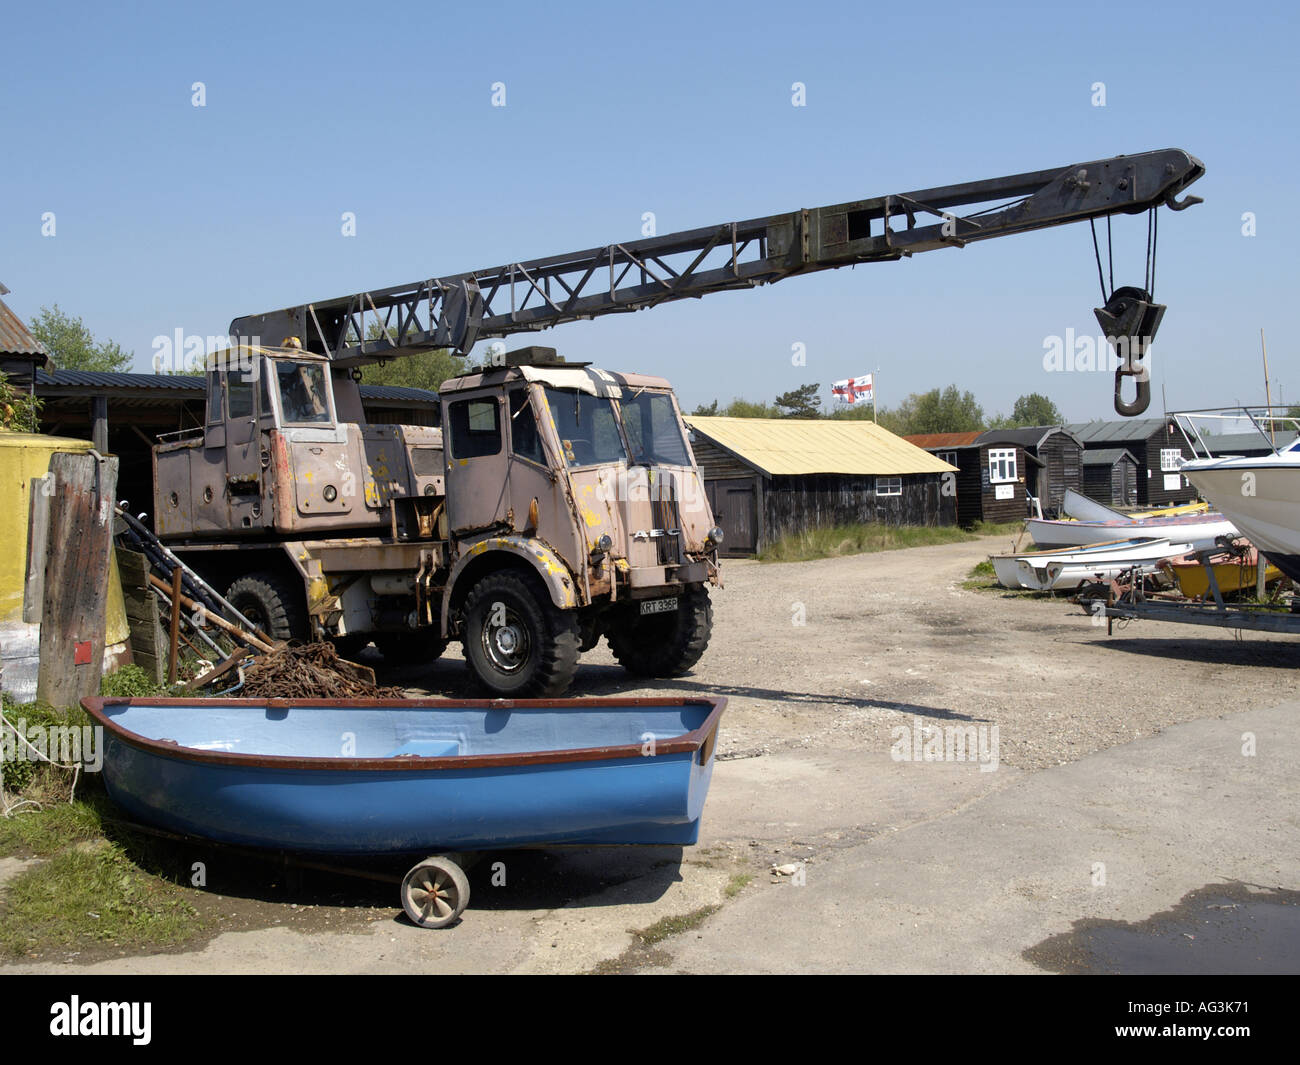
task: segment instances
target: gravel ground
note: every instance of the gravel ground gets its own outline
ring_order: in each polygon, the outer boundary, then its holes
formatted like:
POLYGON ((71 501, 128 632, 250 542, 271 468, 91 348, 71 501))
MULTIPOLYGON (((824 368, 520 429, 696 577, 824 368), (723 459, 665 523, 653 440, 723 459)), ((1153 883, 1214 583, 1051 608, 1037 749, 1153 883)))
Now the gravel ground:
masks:
MULTIPOLYGON (((506 854, 510 880, 498 888, 481 865, 472 870, 473 898, 463 928, 431 934, 396 914, 391 887, 329 878, 286 894, 263 868, 241 869, 243 889, 210 888, 208 902, 222 923, 183 948, 134 957, 104 957, 83 947, 4 966, 5 972, 350 972, 825 971, 1033 971, 1019 952, 1085 918, 1139 920, 1174 904, 1187 892, 1224 879, 1294 887, 1291 705, 1300 650, 1295 639, 1144 622, 1110 635, 1069 602, 963 588, 970 569, 1005 538, 793 564, 726 563, 710 649, 689 676, 638 688, 603 646, 584 656, 571 695, 718 694, 729 698, 699 847, 567 849, 506 854), (997 727, 998 773, 950 763, 902 764, 890 757, 899 725, 997 727), (647 948, 636 932, 666 919, 678 933, 647 948), (1093 880, 1097 860, 1115 869, 1114 889, 1099 893, 1093 880), (1242 729, 1259 732, 1259 760, 1241 757, 1242 729), (798 907, 790 908, 795 873, 807 873, 798 907)), ((431 669, 387 670, 383 682, 450 697, 476 694, 457 648, 431 669)))
MULTIPOLYGON (((570 695, 712 693, 729 697, 719 750, 723 757, 801 747, 889 751, 902 724, 999 726, 1000 762, 1027 770, 1059 765, 1178 723, 1293 698, 1300 646, 1294 637, 1254 633, 1238 639, 1231 631, 1144 621, 1117 627, 1113 636, 1065 598, 1041 599, 962 587, 972 567, 1008 542, 1002 538, 782 565, 730 559, 723 564, 725 588, 713 591, 715 627, 708 652, 689 676, 635 688, 603 644, 584 656, 570 695)), ((472 691, 463 661, 455 648, 435 670, 400 678, 415 691, 466 695, 472 691)))

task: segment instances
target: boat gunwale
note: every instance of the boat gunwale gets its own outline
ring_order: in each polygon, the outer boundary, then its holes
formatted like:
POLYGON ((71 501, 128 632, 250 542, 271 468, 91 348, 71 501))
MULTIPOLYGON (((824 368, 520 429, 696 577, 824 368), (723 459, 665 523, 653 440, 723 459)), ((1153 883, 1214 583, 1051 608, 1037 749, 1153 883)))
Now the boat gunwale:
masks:
POLYGON ((1153 543, 1162 540, 1173 540, 1167 535, 1122 538, 1083 545, 1065 545, 1053 548, 1040 548, 1034 551, 1010 552, 987 556, 990 560, 999 558, 1019 560, 1033 556, 1056 555, 1103 549, 1116 550, 1122 545, 1129 544, 1136 546, 1153 543))
POLYGON ((651 697, 538 700, 358 699, 187 699, 164 697, 95 697, 82 698, 81 705, 93 719, 126 744, 156 755, 213 766, 340 771, 395 771, 485 769, 640 758, 705 751, 702 762, 707 762, 715 750, 719 720, 728 700, 726 696, 661 699, 651 697), (427 757, 405 755, 369 758, 254 754, 196 749, 143 736, 124 727, 104 713, 104 706, 134 706, 207 708, 258 707, 269 710, 311 707, 369 709, 543 710, 642 707, 668 708, 708 704, 712 708, 698 727, 668 740, 655 740, 653 755, 645 755, 642 742, 598 747, 486 754, 427 757))

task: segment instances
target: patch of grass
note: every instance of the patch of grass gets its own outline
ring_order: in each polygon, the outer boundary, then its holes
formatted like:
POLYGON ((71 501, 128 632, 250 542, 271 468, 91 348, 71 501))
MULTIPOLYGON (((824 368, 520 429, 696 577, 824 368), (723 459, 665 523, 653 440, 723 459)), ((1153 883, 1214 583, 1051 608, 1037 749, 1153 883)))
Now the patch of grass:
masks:
POLYGON ((978 590, 998 587, 995 570, 992 562, 986 559, 972 568, 967 577, 963 582, 962 587, 968 590, 978 590))
POLYGON ((724 892, 727 898, 733 898, 741 892, 753 879, 752 875, 748 873, 737 873, 732 876, 725 888, 724 892))
POLYGON ((785 537, 765 549, 758 557, 762 562, 793 562, 879 551, 971 541, 978 538, 956 526, 892 526, 873 524, 846 525, 815 529, 785 537))
POLYGON ((835 526, 810 530, 785 537, 768 547, 757 556, 760 562, 793 562, 922 546, 969 542, 993 535, 1016 535, 1022 528, 1024 523, 979 523, 969 530, 954 526, 894 526, 872 523, 835 526))
POLYGON ((649 947, 694 928, 720 909, 720 905, 709 905, 687 913, 663 918, 647 928, 638 930, 631 930, 641 946, 649 947))
POLYGON ((997 523, 985 522, 981 520, 975 523, 971 530, 972 533, 978 536, 1005 535, 1018 535, 1024 527, 1024 521, 1019 521, 1004 523, 997 523))
POLYGON ((187 902, 180 886, 141 872, 119 846, 106 840, 94 840, 69 847, 13 878, 0 896, 0 953, 17 956, 82 945, 108 945, 130 949, 167 947, 189 939, 202 929, 203 922, 197 910, 187 902))
POLYGON ((57 791, 59 782, 64 782, 65 799, 67 784, 71 782, 71 771, 57 768, 27 756, 30 752, 19 753, 20 746, 17 735, 30 740, 36 727, 46 730, 68 727, 82 727, 91 723, 89 716, 79 707, 70 707, 60 710, 41 702, 17 704, 5 694, 0 700, 0 757, 3 761, 4 790, 9 793, 21 793, 26 797, 42 800, 46 791, 57 791))
POLYGON ((29 808, 8 818, 0 818, 0 856, 44 857, 55 853, 71 844, 102 837, 102 817, 105 801, 101 796, 95 796, 88 800, 80 800, 70 803, 63 801, 39 810, 29 808))

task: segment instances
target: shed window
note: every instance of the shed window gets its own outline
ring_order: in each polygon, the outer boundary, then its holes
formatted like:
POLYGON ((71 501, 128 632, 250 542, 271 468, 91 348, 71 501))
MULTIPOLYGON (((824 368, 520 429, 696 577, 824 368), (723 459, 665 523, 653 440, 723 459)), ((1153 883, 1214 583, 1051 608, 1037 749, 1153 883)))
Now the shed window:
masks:
POLYGON ((1009 449, 990 449, 988 455, 990 483, 1003 483, 1017 481, 1016 448, 1009 449))
POLYGON ((876 496, 901 496, 902 492, 902 481, 901 477, 878 477, 876 480, 876 496))
POLYGON ((940 460, 954 466, 958 466, 956 451, 940 451, 936 454, 940 460))
POLYGON ((1161 449, 1160 455, 1162 472, 1177 472, 1180 468, 1182 458, 1181 449, 1173 448, 1175 449, 1161 449))

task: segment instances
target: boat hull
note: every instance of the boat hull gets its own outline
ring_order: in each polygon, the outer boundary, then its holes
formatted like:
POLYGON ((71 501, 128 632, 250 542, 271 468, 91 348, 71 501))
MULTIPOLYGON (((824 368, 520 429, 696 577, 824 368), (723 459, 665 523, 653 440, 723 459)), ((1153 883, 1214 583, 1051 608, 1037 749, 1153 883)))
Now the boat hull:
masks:
POLYGON ((1121 540, 1074 549, 1065 548, 990 557, 1000 584, 1008 588, 1021 588, 1040 591, 1072 588, 1087 580, 1113 576, 1135 567, 1141 567, 1148 573, 1161 559, 1182 553, 1189 548, 1187 544, 1171 545, 1168 538, 1151 538, 1121 540))
MULTIPOLYGON (((1257 569, 1253 562, 1244 564, 1236 561, 1212 563, 1216 582, 1221 593, 1232 593, 1255 588, 1257 583, 1257 569)), ((1169 569, 1184 596, 1192 599, 1202 599, 1210 595, 1209 576, 1205 566, 1198 562, 1172 565, 1169 569)), ((1282 577, 1282 571, 1270 562, 1265 566, 1265 584, 1270 583, 1282 577)))
POLYGON ((1237 526, 1243 535, 1289 578, 1300 582, 1300 462, 1280 455, 1257 459, 1199 460, 1187 463, 1181 468, 1184 476, 1237 526))
POLYGON ((1192 544, 1195 550, 1206 550, 1214 547, 1219 537, 1234 538, 1241 535, 1250 535, 1243 529, 1239 529, 1226 513, 1214 516, 1194 514, 1169 518, 1159 518, 1141 522, 1095 522, 1028 519, 1026 525, 1035 543, 1045 548, 1089 545, 1123 536, 1134 537, 1140 536, 1163 537, 1192 544))
MULTIPOLYGON (((103 776, 108 795, 136 819, 171 831, 235 845, 340 855, 380 855, 567 844, 694 844, 711 776, 721 702, 664 703, 652 708, 653 700, 565 700, 562 705, 485 704, 481 715, 491 719, 481 735, 498 738, 527 714, 529 738, 565 736, 565 710, 627 716, 619 736, 634 742, 599 746, 426 757, 414 754, 343 758, 248 754, 168 744, 124 729, 109 704, 97 714, 92 704, 128 701, 86 700, 87 709, 105 724, 103 776)), ((451 743, 473 746, 481 738, 457 721, 433 730, 462 739, 422 738, 406 745, 443 753, 451 743)), ((303 705, 272 707, 251 699, 220 702, 253 704, 253 711, 290 720, 303 705)), ((134 704, 175 702, 178 713, 203 714, 222 709, 169 700, 136 700, 134 704)), ((360 704, 352 702, 336 733, 345 736, 360 704)), ((437 722, 440 708, 434 700, 420 706, 429 722, 437 722)), ((400 701, 373 701, 369 706, 377 713, 394 710, 400 701)), ((247 712, 235 715, 248 728, 247 712)), ((466 704, 451 704, 463 716, 466 704)))

